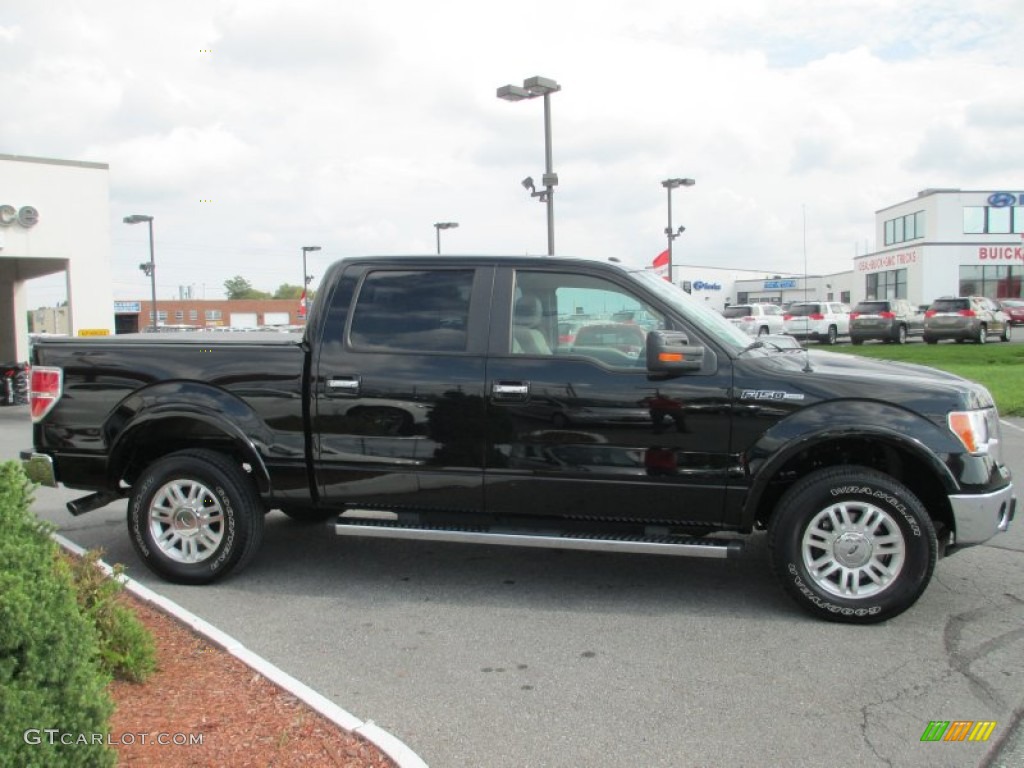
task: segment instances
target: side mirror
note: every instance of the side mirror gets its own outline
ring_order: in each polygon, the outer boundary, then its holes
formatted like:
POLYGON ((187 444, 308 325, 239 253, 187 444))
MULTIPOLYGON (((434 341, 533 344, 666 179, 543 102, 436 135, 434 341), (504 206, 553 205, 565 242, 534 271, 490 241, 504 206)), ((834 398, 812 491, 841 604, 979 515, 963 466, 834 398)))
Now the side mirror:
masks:
POLYGON ((646 339, 646 358, 648 371, 656 373, 677 373, 702 370, 705 348, 699 345, 691 345, 686 334, 682 332, 661 330, 648 332, 646 339))

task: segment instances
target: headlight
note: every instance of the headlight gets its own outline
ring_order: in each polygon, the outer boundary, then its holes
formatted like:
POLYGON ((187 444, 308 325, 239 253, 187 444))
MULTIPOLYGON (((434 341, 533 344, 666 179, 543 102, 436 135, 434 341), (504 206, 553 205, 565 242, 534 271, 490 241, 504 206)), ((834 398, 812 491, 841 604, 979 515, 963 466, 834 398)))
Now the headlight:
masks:
POLYGON ((961 441, 969 453, 979 455, 988 453, 991 444, 997 441, 997 435, 994 430, 990 430, 989 419, 990 410, 974 410, 970 411, 952 412, 948 414, 947 420, 950 429, 961 441))

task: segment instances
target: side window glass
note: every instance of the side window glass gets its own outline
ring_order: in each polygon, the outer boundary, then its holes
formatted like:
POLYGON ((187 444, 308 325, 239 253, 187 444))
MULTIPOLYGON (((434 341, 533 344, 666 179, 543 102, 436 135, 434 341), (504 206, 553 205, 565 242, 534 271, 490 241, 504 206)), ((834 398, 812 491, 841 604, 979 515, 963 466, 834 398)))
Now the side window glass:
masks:
POLYGON ((524 271, 517 272, 510 350, 514 354, 537 355, 568 355, 589 357, 603 364, 618 367, 631 367, 644 364, 647 331, 668 328, 667 320, 662 314, 621 286, 606 280, 585 275, 524 271))
POLYGON ((469 307, 474 272, 470 270, 382 270, 370 272, 364 279, 355 300, 348 340, 353 347, 374 349, 383 351, 400 350, 423 352, 446 352, 465 351, 467 347, 469 307))

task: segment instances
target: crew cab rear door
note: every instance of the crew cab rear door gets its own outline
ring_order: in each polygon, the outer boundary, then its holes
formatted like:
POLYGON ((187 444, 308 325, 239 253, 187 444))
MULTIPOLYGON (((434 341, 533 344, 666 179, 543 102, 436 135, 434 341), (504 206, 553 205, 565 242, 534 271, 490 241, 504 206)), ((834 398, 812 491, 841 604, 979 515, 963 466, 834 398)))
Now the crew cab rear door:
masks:
POLYGON ((576 518, 659 521, 666 525, 720 522, 723 518, 729 473, 736 460, 729 453, 731 417, 731 360, 706 346, 703 369, 671 377, 648 374, 644 347, 647 332, 660 329, 697 333, 659 307, 656 300, 620 274, 588 270, 587 266, 540 265, 498 268, 487 375, 488 417, 495 446, 488 453, 485 493, 488 512, 508 517, 543 514, 576 518), (558 327, 571 320, 580 324, 573 338, 559 334, 558 327), (628 313, 645 323, 616 321, 628 313))
POLYGON ((346 265, 331 294, 311 377, 311 451, 317 491, 326 505, 421 509, 476 510, 482 506, 482 476, 484 456, 484 353, 488 324, 487 313, 494 268, 467 263, 386 260, 359 260, 346 265))

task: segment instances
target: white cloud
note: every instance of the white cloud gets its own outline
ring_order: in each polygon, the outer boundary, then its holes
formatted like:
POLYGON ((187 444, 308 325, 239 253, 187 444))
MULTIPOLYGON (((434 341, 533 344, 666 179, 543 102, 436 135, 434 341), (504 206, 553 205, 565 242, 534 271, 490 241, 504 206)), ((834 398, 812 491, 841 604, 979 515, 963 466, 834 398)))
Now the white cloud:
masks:
POLYGON ((665 193, 659 180, 680 174, 697 178, 697 186, 674 193, 674 218, 688 229, 675 245, 677 256, 692 263, 802 271, 805 214, 808 259, 822 271, 838 271, 873 238, 873 211, 930 186, 1019 187, 1022 68, 1018 51, 1024 25, 1015 0, 983 0, 967 5, 949 0, 783 0, 696 4, 663 0, 524 1, 500 10, 479 1, 184 0, 173 4, 120 0, 88 5, 59 1, 10 7, 0 33, 0 65, 5 69, 5 105, 17 104, 0 123, 0 152, 109 162, 118 297, 145 293, 136 239, 118 224, 125 213, 142 212, 156 216, 161 284, 205 283, 211 292, 238 273, 266 290, 299 278, 302 244, 320 244, 319 261, 365 252, 431 252, 436 221, 459 220, 460 228, 446 233, 444 249, 459 252, 543 253, 546 249, 544 208, 524 193, 518 181, 543 174, 543 113, 539 101, 511 104, 494 98, 497 86, 537 74, 556 78, 564 89, 551 97, 556 193, 556 240, 558 252, 647 262, 664 247, 665 193))

